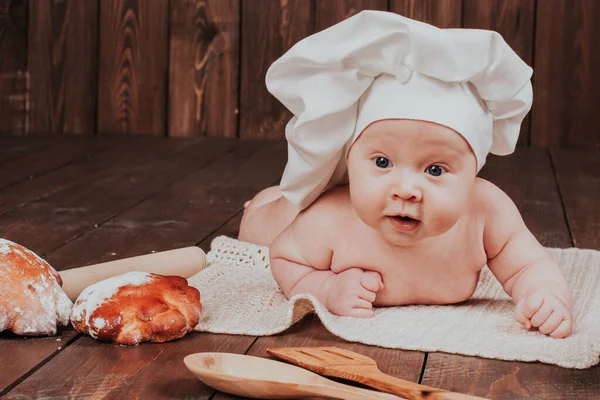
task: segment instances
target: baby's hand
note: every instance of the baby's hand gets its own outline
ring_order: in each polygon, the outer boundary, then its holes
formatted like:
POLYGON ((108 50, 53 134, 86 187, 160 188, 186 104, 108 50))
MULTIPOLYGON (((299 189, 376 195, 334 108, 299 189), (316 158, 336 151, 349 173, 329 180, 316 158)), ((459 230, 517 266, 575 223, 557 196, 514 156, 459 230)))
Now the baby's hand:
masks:
POLYGON ((520 300, 516 306, 515 311, 515 319, 526 328, 536 327, 542 333, 557 338, 564 338, 572 333, 573 319, 572 312, 562 300, 552 292, 545 290, 537 290, 520 300))
POLYGON ((372 304, 376 297, 376 292, 383 288, 382 278, 379 273, 371 271, 365 271, 359 268, 350 268, 334 276, 327 302, 328 309, 333 313, 342 316, 349 316, 363 318, 368 318, 373 316, 372 304))

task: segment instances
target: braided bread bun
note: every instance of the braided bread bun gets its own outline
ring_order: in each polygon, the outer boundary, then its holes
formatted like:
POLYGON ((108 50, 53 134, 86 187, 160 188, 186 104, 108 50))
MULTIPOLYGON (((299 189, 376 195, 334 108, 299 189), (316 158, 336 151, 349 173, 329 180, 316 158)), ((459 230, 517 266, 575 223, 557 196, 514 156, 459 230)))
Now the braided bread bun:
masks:
POLYGON ((97 339, 125 345, 135 345, 144 341, 163 342, 181 338, 197 325, 202 310, 199 290, 188 285, 186 278, 175 276, 166 276, 143 272, 131 272, 101 281, 88 287, 81 293, 76 301, 71 314, 71 322, 75 329, 97 339))
POLYGON ((9 330, 19 335, 32 336, 56 335, 58 325, 67 326, 72 303, 62 289, 62 281, 59 275, 49 264, 27 248, 6 239, 0 239, 0 331, 9 330))

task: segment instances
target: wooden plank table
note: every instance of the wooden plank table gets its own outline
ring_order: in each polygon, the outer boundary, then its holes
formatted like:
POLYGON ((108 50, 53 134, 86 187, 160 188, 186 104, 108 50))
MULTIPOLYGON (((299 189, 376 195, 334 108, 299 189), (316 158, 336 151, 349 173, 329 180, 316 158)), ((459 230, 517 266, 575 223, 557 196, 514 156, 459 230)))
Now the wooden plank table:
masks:
MULTIPOLYGON (((0 236, 20 243, 41 255, 59 270, 196 244, 208 252, 211 239, 219 235, 236 236, 243 203, 259 190, 278 181, 286 161, 286 144, 281 141, 246 141, 205 138, 177 139, 111 136, 94 137, 0 136, 0 236)), ((375 359, 384 372, 406 379, 452 390, 497 399, 533 398, 538 399, 600 399, 600 367, 583 370, 573 370, 537 363, 510 362, 449 354, 394 350, 345 342, 328 332, 312 314, 279 336, 261 337, 193 333, 178 341, 160 344, 142 344, 136 347, 120 347, 96 341, 67 327, 51 338, 22 338, 6 333, 0 334, 0 395, 10 399, 49 398, 166 398, 225 399, 234 397, 216 392, 195 379, 184 366, 182 359, 186 354, 202 351, 223 351, 264 356, 266 347, 336 345, 366 354, 375 359)), ((512 197, 530 228, 544 245, 554 247, 577 247, 600 249, 600 216, 597 202, 600 197, 600 151, 521 149, 507 157, 490 157, 481 175, 496 183, 512 197)))

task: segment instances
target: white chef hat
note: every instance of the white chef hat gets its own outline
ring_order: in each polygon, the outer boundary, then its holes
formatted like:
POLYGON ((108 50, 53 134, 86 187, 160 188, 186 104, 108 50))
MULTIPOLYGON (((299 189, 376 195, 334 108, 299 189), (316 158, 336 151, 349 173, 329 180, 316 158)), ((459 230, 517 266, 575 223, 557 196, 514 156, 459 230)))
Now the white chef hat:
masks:
POLYGON ((486 30, 464 29, 442 29, 392 13, 379 11, 364 11, 325 30, 308 37, 296 44, 269 68, 266 78, 267 89, 294 114, 285 131, 288 142, 288 161, 280 185, 281 192, 291 203, 302 209, 308 206, 325 190, 343 182, 346 175, 345 155, 354 141, 370 123, 383 119, 400 118, 429 121, 450 127, 464 137, 475 154, 478 170, 484 165, 487 154, 505 155, 514 151, 522 121, 532 104, 531 68, 509 47, 498 33, 486 30))

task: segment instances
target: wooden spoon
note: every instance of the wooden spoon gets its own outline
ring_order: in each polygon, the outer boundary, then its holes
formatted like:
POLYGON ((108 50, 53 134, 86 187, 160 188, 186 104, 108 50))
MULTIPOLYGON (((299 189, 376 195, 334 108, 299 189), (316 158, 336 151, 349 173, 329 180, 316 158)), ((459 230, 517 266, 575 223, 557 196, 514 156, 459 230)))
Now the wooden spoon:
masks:
POLYGON ((367 356, 337 347, 302 347, 290 348, 268 348, 267 353, 322 375, 355 381, 382 391, 396 394, 411 400, 485 400, 479 397, 453 392, 408 381, 388 375, 379 370, 375 361, 367 356))
POLYGON ((196 375, 199 380, 220 391, 244 397, 277 399, 282 398, 296 398, 310 396, 323 396, 340 399, 373 400, 382 399, 400 399, 399 397, 389 394, 345 385, 328 379, 307 370, 286 363, 264 358, 238 354, 205 352, 188 355, 184 358, 184 362, 190 371, 196 375))

